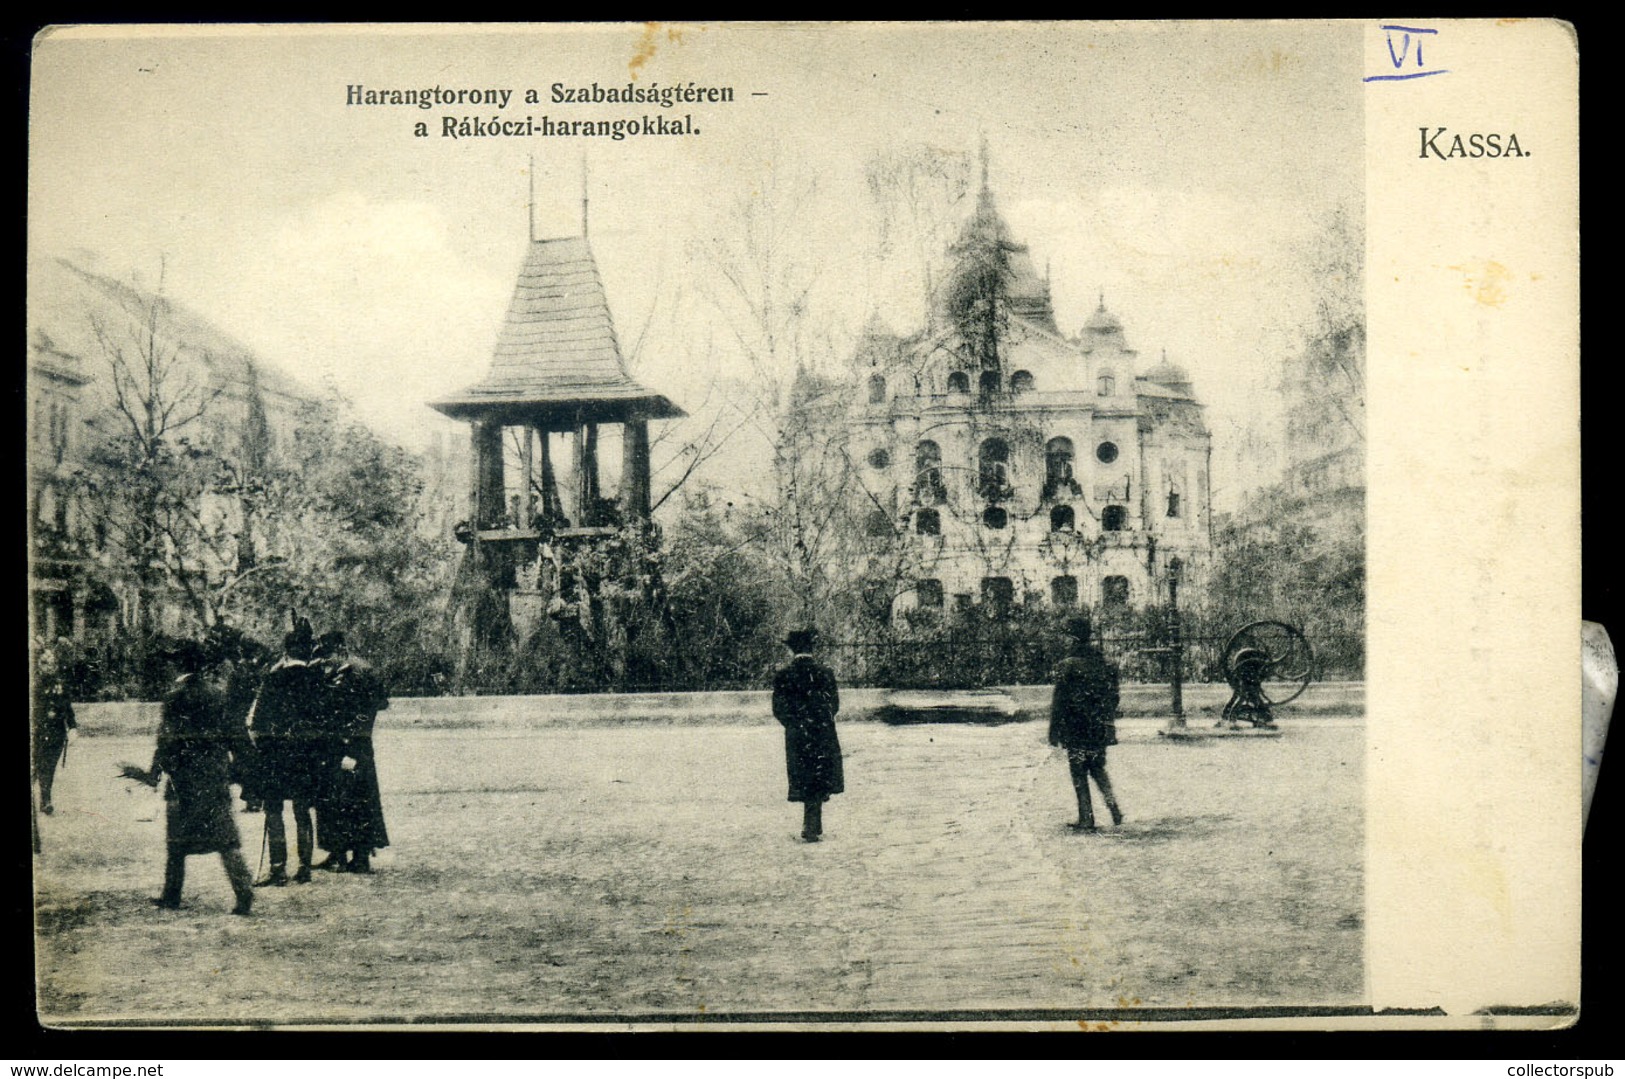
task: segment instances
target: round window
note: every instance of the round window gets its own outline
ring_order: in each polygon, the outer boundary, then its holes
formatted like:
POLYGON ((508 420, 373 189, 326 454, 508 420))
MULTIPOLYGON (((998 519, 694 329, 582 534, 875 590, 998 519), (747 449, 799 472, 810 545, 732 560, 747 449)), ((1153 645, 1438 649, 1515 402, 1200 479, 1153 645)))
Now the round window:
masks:
POLYGON ((869 464, 874 468, 881 469, 888 467, 890 463, 890 457, 888 451, 883 448, 876 448, 870 452, 867 458, 869 464))
POLYGON ((1007 512, 1003 508, 996 506, 988 506, 984 512, 983 517, 983 524, 990 529, 1002 529, 1006 527, 1008 520, 1007 512))
POLYGON ((1100 462, 1108 464, 1114 462, 1117 458, 1119 453, 1118 448, 1114 443, 1108 441, 1098 444, 1096 451, 1096 457, 1100 462))

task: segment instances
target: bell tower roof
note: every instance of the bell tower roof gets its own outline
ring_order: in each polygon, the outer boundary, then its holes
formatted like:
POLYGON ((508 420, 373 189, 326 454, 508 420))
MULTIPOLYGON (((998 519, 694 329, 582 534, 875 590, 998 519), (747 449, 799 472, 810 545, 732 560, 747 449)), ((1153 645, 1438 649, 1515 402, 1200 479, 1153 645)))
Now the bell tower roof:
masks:
POLYGON ((486 418, 548 425, 550 421, 576 417, 594 422, 680 417, 686 414, 667 398, 635 382, 627 374, 596 263, 585 236, 531 241, 486 376, 479 382, 430 406, 459 420, 486 418))

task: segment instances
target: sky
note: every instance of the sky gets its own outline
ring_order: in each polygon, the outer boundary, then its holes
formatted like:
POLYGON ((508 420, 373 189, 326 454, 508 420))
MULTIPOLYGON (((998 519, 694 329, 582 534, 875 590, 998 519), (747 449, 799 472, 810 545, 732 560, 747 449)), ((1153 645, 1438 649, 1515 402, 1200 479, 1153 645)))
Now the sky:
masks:
POLYGON ((1215 437, 1215 502, 1247 484, 1225 451, 1277 406, 1268 387, 1308 325, 1315 286, 1304 255, 1334 209, 1364 207, 1359 24, 1254 22, 1205 24, 683 25, 678 26, 145 28, 57 31, 37 40, 31 103, 29 221, 30 251, 72 256, 108 274, 154 282, 162 264, 165 290, 297 378, 344 393, 369 425, 413 448, 438 431, 464 436, 425 404, 484 375, 528 237, 578 234, 584 169, 591 240, 624 348, 641 338, 635 377, 694 410, 717 375, 738 375, 712 251, 739 229, 740 205, 810 185, 787 227, 787 256, 817 270, 808 316, 823 330, 817 362, 829 362, 872 313, 904 333, 922 320, 918 292, 876 255, 877 212, 864 184, 864 165, 878 152, 923 145, 972 157, 987 138, 992 188, 1015 235, 1050 272, 1059 326, 1074 334, 1103 295, 1148 363, 1165 352, 1191 372, 1215 437), (605 139, 440 136, 442 117, 592 119, 690 115, 699 135, 605 139), (550 102, 552 84, 588 87, 733 87, 732 103, 590 106, 550 102), (360 106, 345 103, 350 85, 379 89, 512 89, 507 108, 360 106))

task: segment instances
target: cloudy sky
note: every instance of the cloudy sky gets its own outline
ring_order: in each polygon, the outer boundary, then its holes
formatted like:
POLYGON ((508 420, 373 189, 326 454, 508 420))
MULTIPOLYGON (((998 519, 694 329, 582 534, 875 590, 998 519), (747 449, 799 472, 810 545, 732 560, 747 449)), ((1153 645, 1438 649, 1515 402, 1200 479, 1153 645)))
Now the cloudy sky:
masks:
POLYGON ((410 446, 449 426, 422 403, 475 381, 484 373, 534 216, 540 236, 575 232, 585 151, 592 240, 624 346, 648 326, 637 377, 694 408, 716 370, 737 366, 716 302, 715 266, 696 254, 731 234, 742 199, 811 184, 789 231, 793 257, 819 269, 811 310, 835 349, 873 312, 901 331, 918 324, 915 295, 875 257, 875 214, 863 167, 876 152, 921 144, 971 156, 986 135, 994 190, 1015 234, 1051 272, 1060 327, 1074 333, 1103 293, 1143 356, 1167 355, 1190 369, 1216 435, 1216 499, 1244 481, 1225 460, 1307 322, 1314 288, 1303 254, 1335 207, 1362 211, 1361 31, 1356 24, 1235 24, 617 27, 129 30, 49 34, 37 44, 31 118, 30 249, 90 260, 104 272, 154 281, 162 258, 167 290, 295 376, 342 390, 368 422, 410 446), (442 116, 594 119, 691 114, 698 136, 635 139, 441 138, 442 116), (551 85, 620 87, 732 86, 732 104, 575 106, 549 102, 551 85), (380 89, 512 89, 508 108, 348 106, 348 85, 380 89), (521 103, 527 88, 543 92, 540 106, 521 103))

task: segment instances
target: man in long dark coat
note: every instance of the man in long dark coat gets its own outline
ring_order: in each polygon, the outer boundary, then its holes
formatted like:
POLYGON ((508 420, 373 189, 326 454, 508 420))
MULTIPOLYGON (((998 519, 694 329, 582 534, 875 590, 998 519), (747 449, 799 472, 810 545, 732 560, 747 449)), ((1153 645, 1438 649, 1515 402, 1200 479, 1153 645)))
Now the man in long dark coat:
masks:
POLYGON ((54 812, 52 793, 56 771, 66 752, 70 730, 77 727, 68 689, 57 654, 52 648, 45 647, 38 654, 32 694, 32 743, 34 776, 39 792, 39 811, 48 815, 54 812))
POLYGON ((320 793, 329 756, 326 690, 320 670, 311 663, 314 642, 307 623, 301 623, 301 629, 288 634, 284 641, 284 655, 266 675, 253 709, 252 729, 258 761, 256 792, 263 803, 271 866, 269 874, 256 885, 281 886, 287 884, 287 842, 283 812, 286 801, 293 804, 299 868, 293 878, 296 883, 310 882, 314 852, 315 804, 320 793))
POLYGON ((344 872, 371 874, 370 856, 390 843, 383 814, 373 746, 373 730, 378 712, 390 705, 382 681, 365 660, 349 654, 343 633, 335 631, 323 635, 317 646, 318 663, 325 671, 334 737, 326 784, 317 812, 319 841, 330 854, 318 867, 344 872))
POLYGON ((788 800, 804 803, 803 840, 818 843, 822 833, 822 805, 832 795, 845 791, 842 755, 834 721, 840 707, 838 688, 834 673, 811 656, 817 641, 817 631, 809 629, 791 632, 785 642, 793 654, 790 664, 776 672, 772 696, 773 714, 784 727, 788 781, 788 800))
MULTIPOLYGON (((211 661, 225 672, 223 688, 225 713, 228 723, 247 740, 250 715, 269 662, 265 647, 234 628, 217 623, 211 627, 206 647, 212 650, 211 661)), ((246 812, 258 812, 262 807, 255 791, 256 759, 250 754, 240 757, 234 755, 231 782, 239 785, 246 812)))
POLYGON ((222 696, 203 676, 206 660, 202 647, 189 642, 170 651, 180 675, 164 699, 156 750, 149 771, 126 765, 122 774, 156 786, 161 776, 169 777, 165 790, 167 855, 162 895, 152 902, 169 910, 180 907, 187 855, 219 852, 236 898, 235 914, 249 915, 253 901, 252 876, 242 853, 229 782, 233 757, 245 757, 251 751, 245 731, 227 721, 222 696))
POLYGON ((1065 747, 1078 804, 1078 820, 1070 827, 1079 832, 1097 831, 1088 781, 1092 776, 1116 825, 1124 819, 1116 801, 1106 770, 1107 747, 1116 743, 1115 718, 1119 701, 1119 672, 1091 642, 1090 619, 1080 616, 1069 621, 1066 628, 1073 642, 1073 652, 1056 667, 1049 734, 1050 745, 1065 747))

